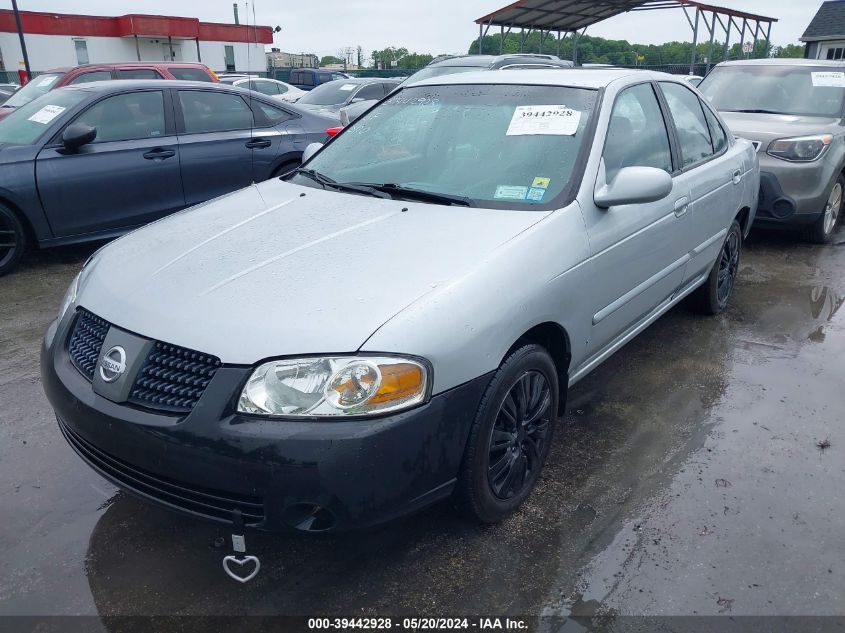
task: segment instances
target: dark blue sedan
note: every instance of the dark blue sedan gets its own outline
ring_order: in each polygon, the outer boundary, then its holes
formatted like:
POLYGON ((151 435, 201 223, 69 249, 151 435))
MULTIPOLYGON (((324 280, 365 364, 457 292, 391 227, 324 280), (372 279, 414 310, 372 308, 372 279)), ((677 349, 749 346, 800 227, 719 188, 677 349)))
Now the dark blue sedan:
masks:
POLYGON ((0 122, 0 275, 12 270, 29 244, 43 247, 110 238, 173 212, 266 179, 287 173, 298 166, 307 144, 325 140, 327 128, 337 125, 337 120, 298 109, 242 89, 201 82, 123 81, 85 84, 54 90, 21 107, 0 122))

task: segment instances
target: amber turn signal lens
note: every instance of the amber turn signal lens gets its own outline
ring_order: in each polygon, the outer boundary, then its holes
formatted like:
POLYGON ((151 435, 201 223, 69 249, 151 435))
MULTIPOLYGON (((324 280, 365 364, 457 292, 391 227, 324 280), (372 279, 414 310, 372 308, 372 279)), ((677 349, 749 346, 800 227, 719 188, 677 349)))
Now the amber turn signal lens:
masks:
POLYGON ((398 363, 389 365, 378 365, 382 376, 381 384, 377 392, 368 400, 366 404, 377 404, 406 399, 414 396, 425 390, 425 383, 423 373, 419 366, 407 363, 398 363))

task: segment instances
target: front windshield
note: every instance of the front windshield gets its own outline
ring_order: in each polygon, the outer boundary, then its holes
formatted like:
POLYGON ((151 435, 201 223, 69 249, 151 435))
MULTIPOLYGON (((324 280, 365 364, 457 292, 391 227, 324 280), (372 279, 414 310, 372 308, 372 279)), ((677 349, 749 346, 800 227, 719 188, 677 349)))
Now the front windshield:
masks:
POLYGON ((352 92, 359 87, 359 83, 353 83, 342 80, 337 80, 319 86, 310 91, 299 100, 298 104, 322 105, 322 106, 342 104, 346 102, 352 92))
POLYGON ((809 66, 789 66, 738 65, 717 67, 700 83, 699 89, 717 110, 732 112, 769 112, 792 115, 837 117, 841 115, 845 88, 845 73, 830 68, 809 66))
MULTIPOLYGON (((477 207, 531 209, 534 205, 550 203, 566 188, 573 175, 597 97, 595 90, 547 86, 501 85, 449 85, 445 86, 411 86, 396 93, 339 136, 304 167, 339 183, 391 184, 420 191, 464 198, 477 207)), ((315 186, 304 174, 297 174, 294 182, 315 186)))
POLYGON ((436 66, 422 69, 410 76, 406 81, 410 83, 433 77, 483 70, 484 66, 436 66))
POLYGON ((37 142, 47 131, 55 119, 62 116, 64 112, 84 99, 87 93, 81 90, 72 90, 60 89, 44 95, 20 107, 0 121, 0 144, 28 145, 37 142))
POLYGON ((38 76, 21 88, 9 99, 4 103, 4 107, 20 107, 36 99, 50 90, 54 87, 56 82, 64 73, 46 73, 38 76))

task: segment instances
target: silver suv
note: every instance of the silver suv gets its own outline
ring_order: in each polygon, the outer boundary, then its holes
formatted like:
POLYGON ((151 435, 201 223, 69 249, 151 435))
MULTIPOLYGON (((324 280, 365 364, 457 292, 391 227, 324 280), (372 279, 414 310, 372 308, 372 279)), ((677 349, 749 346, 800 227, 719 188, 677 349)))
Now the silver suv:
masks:
POLYGON ((742 242, 756 211, 758 164, 750 142, 731 137, 721 119, 681 79, 639 71, 540 70, 450 75, 403 87, 321 149, 295 174, 251 186, 138 230, 96 252, 73 283, 44 341, 42 381, 68 443, 95 469, 127 491, 196 516, 229 523, 238 515, 257 528, 321 531, 373 525, 454 495, 461 509, 482 521, 495 523, 517 509, 536 485, 570 387, 688 295, 699 310, 713 315, 725 308, 735 284, 742 242))
POLYGON ((803 228, 811 242, 824 243, 831 241, 841 217, 845 162, 845 128, 842 124, 845 88, 845 63, 819 60, 793 59, 767 59, 727 62, 717 65, 701 83, 699 89, 722 115, 735 135, 752 140, 758 152, 761 169, 761 191, 757 223, 766 226, 785 226, 803 228))

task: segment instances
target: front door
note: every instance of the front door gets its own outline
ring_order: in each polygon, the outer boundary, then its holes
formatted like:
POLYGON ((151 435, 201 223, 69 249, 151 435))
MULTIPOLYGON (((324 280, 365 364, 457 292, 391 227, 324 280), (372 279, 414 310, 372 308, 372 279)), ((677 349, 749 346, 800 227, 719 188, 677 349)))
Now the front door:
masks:
POLYGON ((187 205, 192 205, 250 185, 253 181, 253 147, 266 145, 253 141, 254 120, 252 111, 246 101, 238 94, 197 89, 193 90, 180 89, 176 100, 179 108, 179 141, 182 178, 187 205))
MULTIPOLYGON (((686 211, 690 193, 687 184, 676 179, 673 191, 663 200, 645 204, 623 205, 602 209, 591 205, 584 210, 592 255, 593 278, 601 280, 583 296, 571 300, 589 302, 593 324, 586 363, 598 358, 617 340, 648 317, 659 306, 669 301, 681 285, 687 256, 683 243, 683 233, 688 217, 686 211)), ((671 173, 674 169, 667 127, 652 84, 644 83, 626 89, 618 95, 613 108, 603 155, 606 182, 611 182, 621 168, 633 166, 657 167, 671 173)))
POLYGON ((97 135, 93 142, 71 153, 58 143, 45 147, 36 158, 36 178, 43 206, 56 238, 80 234, 126 228, 144 224, 185 206, 179 167, 179 147, 165 102, 170 97, 160 89, 110 95, 90 106, 72 121, 96 127, 97 135))

